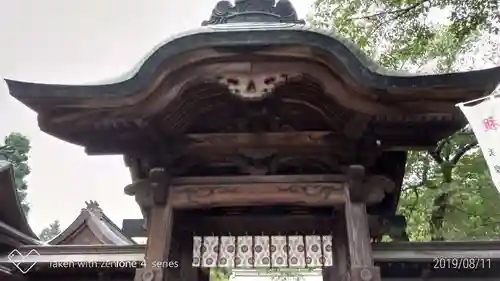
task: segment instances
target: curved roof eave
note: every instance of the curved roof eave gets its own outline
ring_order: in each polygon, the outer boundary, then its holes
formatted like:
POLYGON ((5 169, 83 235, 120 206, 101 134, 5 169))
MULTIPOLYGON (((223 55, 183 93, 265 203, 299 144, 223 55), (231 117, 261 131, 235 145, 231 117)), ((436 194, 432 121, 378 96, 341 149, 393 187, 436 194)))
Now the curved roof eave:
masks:
MULTIPOLYGON (((37 245, 41 245, 42 243, 41 241, 23 233, 2 221, 0 221, 0 234, 6 234, 8 238, 9 237, 13 238, 16 244, 23 245, 30 245, 28 246, 37 245)), ((3 241, 0 240, 1 245, 3 241)))
POLYGON ((81 225, 85 224, 86 221, 89 217, 89 213, 86 211, 82 211, 74 221, 65 229, 59 234, 47 242, 49 244, 53 245, 57 245, 64 241, 74 233, 81 225))
POLYGON ((346 40, 340 38, 333 33, 326 33, 308 26, 292 24, 246 24, 229 24, 210 26, 183 33, 161 43, 144 57, 132 70, 114 80, 102 81, 97 85, 58 85, 24 82, 6 79, 11 95, 21 100, 44 98, 67 98, 72 99, 105 98, 113 97, 120 98, 130 96, 144 88, 154 79, 161 64, 178 55, 194 50, 206 48, 240 46, 255 46, 264 45, 268 46, 301 45, 323 50, 339 60, 358 83, 369 88, 386 90, 391 89, 446 88, 484 89, 484 91, 492 91, 496 85, 500 83, 500 66, 488 69, 457 73, 429 75, 414 75, 392 72, 378 65, 361 52, 356 46, 346 40))
POLYGON ((12 164, 6 161, 0 160, 5 163, 0 163, 0 198, 2 198, 2 204, 0 204, 0 213, 5 213, 3 216, 0 214, 0 222, 5 215, 4 222, 11 227, 34 240, 32 242, 39 240, 38 236, 34 233, 29 224, 26 216, 21 206, 21 203, 17 194, 16 189, 12 164), (3 185, 2 183, 2 178, 6 181, 3 185))
POLYGON ((100 239, 102 243, 106 244, 125 245, 135 244, 128 239, 124 239, 124 238, 117 235, 110 227, 107 223, 96 217, 92 214, 90 214, 91 218, 88 222, 91 229, 96 232, 99 232, 100 239))

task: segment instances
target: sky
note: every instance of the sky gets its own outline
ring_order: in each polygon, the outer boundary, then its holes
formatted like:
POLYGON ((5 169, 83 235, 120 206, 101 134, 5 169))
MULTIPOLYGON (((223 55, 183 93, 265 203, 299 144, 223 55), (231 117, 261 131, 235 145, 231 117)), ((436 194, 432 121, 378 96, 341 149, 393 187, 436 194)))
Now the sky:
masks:
MULTIPOLYGON (((156 0, 43 0, 26 0, 18 1, 0 0, 0 32, 1 36, 0 53, 0 77, 17 80, 59 84, 80 84, 112 79, 130 71, 150 49, 174 34, 190 29, 199 27, 201 22, 209 17, 216 0, 188 0, 178 1, 156 0)), ((20 132, 30 139, 32 147, 29 162, 32 171, 28 178, 28 199, 32 207, 27 220, 36 233, 58 218, 63 229, 75 219, 88 200, 96 200, 108 216, 120 226, 123 218, 140 218, 141 214, 133 197, 124 195, 123 188, 132 181, 129 172, 124 164, 122 156, 87 156, 82 147, 67 143, 44 133, 39 130, 35 113, 10 96, 5 82, 0 78, 0 138, 12 132, 20 132)), ((293 0, 293 4, 301 17, 305 17, 312 0, 293 0)))

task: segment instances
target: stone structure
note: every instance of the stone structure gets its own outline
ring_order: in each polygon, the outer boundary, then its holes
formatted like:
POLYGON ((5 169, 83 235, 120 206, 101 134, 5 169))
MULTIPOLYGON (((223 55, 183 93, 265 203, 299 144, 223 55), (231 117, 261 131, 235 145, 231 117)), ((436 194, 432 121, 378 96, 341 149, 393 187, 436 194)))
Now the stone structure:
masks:
MULTIPOLYGON (((236 244, 222 244, 229 237, 246 237, 255 255, 257 236, 284 236, 289 250, 292 235, 304 237, 303 249, 311 237, 332 237, 332 265, 322 262, 324 280, 375 281, 392 277, 451 277, 453 272, 434 270, 428 255, 417 256, 414 247, 430 247, 426 253, 450 254, 450 246, 464 251, 462 244, 412 244, 370 245, 388 232, 404 239, 404 220, 395 216, 408 150, 428 150, 467 123, 454 104, 490 94, 500 81, 500 67, 470 72, 421 76, 387 71, 362 54, 356 47, 335 35, 302 24, 289 1, 243 0, 232 3, 220 1, 202 28, 178 36, 166 42, 146 58, 131 78, 102 85, 49 85, 7 80, 10 94, 37 112, 41 130, 58 138, 85 147, 88 154, 123 154, 134 181, 125 188, 125 193, 134 196, 145 218, 136 224, 128 221, 129 229, 147 234, 148 244, 141 254, 139 247, 101 248, 101 255, 125 251, 133 260, 144 260, 144 267, 127 273, 114 268, 106 278, 117 278, 120 272, 137 281, 184 280, 207 280, 206 263, 193 268, 193 240, 215 237, 217 256, 212 262, 221 265, 220 252, 224 245, 224 254, 238 248, 236 244), (178 261, 179 267, 158 267, 170 261, 178 261), (415 270, 403 269, 409 260, 415 270), (389 228, 398 222, 400 233, 389 228)), ((496 263, 498 252, 482 252, 478 243, 474 255, 487 255, 496 263)), ((200 247, 200 260, 206 253, 205 247, 200 247)), ((257 266, 253 255, 252 260, 248 266, 257 266)), ((272 244, 258 246, 273 249, 272 244)))

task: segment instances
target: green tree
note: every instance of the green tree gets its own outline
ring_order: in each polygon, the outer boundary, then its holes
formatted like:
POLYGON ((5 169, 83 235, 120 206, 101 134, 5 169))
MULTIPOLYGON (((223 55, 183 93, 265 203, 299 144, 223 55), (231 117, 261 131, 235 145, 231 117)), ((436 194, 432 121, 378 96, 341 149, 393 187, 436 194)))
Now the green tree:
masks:
POLYGON ((417 64, 433 56, 441 62, 454 61, 461 52, 446 52, 446 48, 451 48, 458 51, 467 50, 480 34, 498 34, 500 27, 499 0, 406 0, 402 1, 384 0, 371 1, 361 0, 316 0, 314 7, 314 12, 310 21, 316 26, 334 30, 342 36, 352 41, 370 55, 377 57, 382 64, 398 68, 407 63, 417 64), (449 44, 437 46, 444 37, 449 44))
MULTIPOLYGON (((408 1, 316 0, 310 22, 315 26, 325 29, 334 30, 338 35, 356 44, 373 59, 390 70, 419 72, 425 66, 432 66, 433 72, 449 72, 471 68, 478 59, 489 61, 498 60, 498 34, 500 24, 499 1, 476 0, 460 1, 408 1), (480 59, 476 53, 482 49, 488 54, 480 59), (487 52, 488 45, 491 51, 487 52)), ((491 212, 500 198, 492 183, 483 158, 473 134, 470 130, 464 129, 454 135, 439 142, 432 151, 410 152, 398 211, 407 217, 410 240, 424 240, 479 239, 499 237, 499 215, 491 212)))
POLYGON ((11 162, 14 168, 15 181, 18 195, 23 210, 27 215, 30 208, 29 204, 26 199, 27 195, 27 187, 26 178, 30 173, 30 169, 28 165, 28 155, 31 148, 29 139, 21 134, 19 133, 10 133, 4 140, 4 145, 0 147, 0 154, 7 158, 8 161, 11 162))
POLYGON ((427 152, 412 152, 407 165, 407 172, 399 209, 408 219, 408 228, 411 239, 416 241, 437 240, 459 240, 490 239, 500 237, 500 212, 493 211, 500 200, 500 196, 492 182, 484 159, 472 132, 466 128, 451 137, 441 141, 434 150, 427 152))
POLYGON ((44 228, 41 232, 39 236, 40 240, 45 242, 50 240, 55 237, 61 233, 60 224, 59 220, 56 220, 48 226, 44 228))
POLYGON ((230 269, 226 268, 215 268, 210 270, 210 280, 213 281, 229 281, 232 273, 230 269))

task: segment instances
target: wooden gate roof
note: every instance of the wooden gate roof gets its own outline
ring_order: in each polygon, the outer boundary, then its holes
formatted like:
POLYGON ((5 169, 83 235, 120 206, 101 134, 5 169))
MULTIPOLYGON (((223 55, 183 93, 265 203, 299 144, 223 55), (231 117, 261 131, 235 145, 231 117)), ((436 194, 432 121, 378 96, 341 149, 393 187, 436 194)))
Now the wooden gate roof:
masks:
POLYGON ((29 225, 25 214, 21 207, 17 194, 13 171, 12 165, 8 162, 0 159, 0 197, 1 201, 0 206, 0 246, 4 243, 14 247, 24 244, 36 245, 40 243, 36 234, 34 233, 29 225))
MULTIPOLYGON (((391 72, 378 65, 352 44, 334 34, 303 25, 280 23, 237 25, 228 23, 208 26, 175 36, 164 42, 150 52, 127 77, 97 85, 55 85, 7 80, 10 94, 39 113, 39 124, 42 130, 64 140, 104 153, 111 148, 102 148, 102 142, 113 143, 113 147, 122 148, 133 143, 140 143, 144 146, 155 144, 148 132, 155 131, 150 127, 162 126, 162 134, 167 135, 207 130, 209 126, 201 127, 195 123, 198 119, 213 122, 206 117, 239 108, 238 103, 220 78, 239 73, 259 77, 268 73, 279 73, 286 76, 287 82, 277 85, 270 96, 281 99, 278 107, 285 108, 285 119, 298 119, 290 115, 293 108, 305 103, 309 109, 301 108, 302 123, 307 122, 308 111, 317 112, 327 119, 325 127, 336 131, 335 119, 339 119, 340 124, 348 124, 350 120, 365 120, 363 124, 371 122, 370 128, 381 138, 391 138, 391 133, 401 135, 405 131, 411 131, 407 137, 410 142, 422 138, 421 130, 429 130, 430 143, 450 134, 464 125, 466 121, 454 104, 487 95, 493 91, 500 81, 500 67, 459 73, 424 75, 391 72)), ((226 115, 217 120, 235 120, 226 115)), ((318 120, 311 120, 311 124, 319 124, 318 120)), ((339 128, 345 132, 350 128, 339 128)))
POLYGON ((50 239, 49 244, 54 245, 93 245, 100 244, 123 245, 129 245, 136 244, 132 239, 123 234, 118 226, 112 222, 110 218, 104 213, 98 203, 94 201, 86 202, 87 207, 82 209, 78 217, 62 232, 51 240, 50 239))

